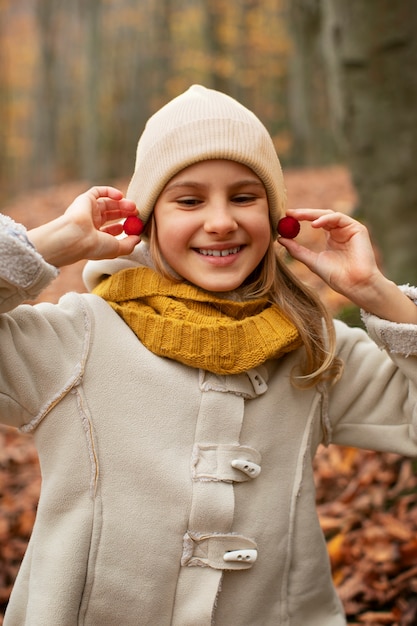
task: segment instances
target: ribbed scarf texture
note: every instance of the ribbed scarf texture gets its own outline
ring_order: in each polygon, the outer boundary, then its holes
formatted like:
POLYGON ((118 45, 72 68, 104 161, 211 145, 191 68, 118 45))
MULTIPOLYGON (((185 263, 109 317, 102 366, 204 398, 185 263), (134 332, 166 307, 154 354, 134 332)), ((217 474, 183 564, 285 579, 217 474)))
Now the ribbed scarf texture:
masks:
POLYGON ((105 279, 92 292, 104 298, 129 326, 146 348, 159 356, 173 359, 192 367, 204 369, 220 375, 242 373, 259 365, 272 358, 277 358, 299 347, 302 343, 298 331, 275 304, 270 304, 264 297, 243 302, 224 299, 186 283, 176 283, 145 267, 124 269, 105 279))

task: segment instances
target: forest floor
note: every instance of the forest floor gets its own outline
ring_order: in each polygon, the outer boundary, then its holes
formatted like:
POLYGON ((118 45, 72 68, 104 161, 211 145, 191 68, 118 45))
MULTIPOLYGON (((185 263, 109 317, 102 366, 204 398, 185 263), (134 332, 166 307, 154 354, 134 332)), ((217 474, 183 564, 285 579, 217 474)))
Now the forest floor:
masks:
MULTIPOLYGON (((315 461, 318 511, 327 542, 334 580, 348 616, 349 624, 360 626, 414 626, 417 622, 417 462, 394 455, 332 446, 320 449, 315 461)), ((40 487, 40 477, 37 455, 31 439, 3 426, 0 430, 0 622, 33 526, 40 487)), ((332 167, 285 171, 289 206, 308 206, 354 212, 356 196, 347 171, 341 167, 332 167)), ((59 215, 77 194, 85 190, 88 186, 82 181, 20 195, 2 211, 31 228, 59 215)), ((39 300, 54 302, 65 292, 71 290, 84 291, 81 275, 83 263, 62 269, 59 277, 44 291, 39 300)), ((334 316, 349 309, 350 303, 329 289, 306 269, 294 263, 294 270, 319 292, 334 316)), ((300 236, 311 246, 320 245, 320 235, 304 224, 300 236)), ((120 180, 113 183, 124 191, 128 181, 120 180)))

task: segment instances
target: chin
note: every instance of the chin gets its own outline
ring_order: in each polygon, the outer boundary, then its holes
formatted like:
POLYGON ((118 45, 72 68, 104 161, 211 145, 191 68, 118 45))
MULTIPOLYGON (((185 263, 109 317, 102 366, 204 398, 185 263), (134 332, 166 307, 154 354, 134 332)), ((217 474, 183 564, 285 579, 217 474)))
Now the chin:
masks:
POLYGON ((227 285, 221 284, 212 284, 200 283, 196 285, 206 291, 216 293, 228 293, 234 291, 240 287, 242 283, 232 283, 227 285))

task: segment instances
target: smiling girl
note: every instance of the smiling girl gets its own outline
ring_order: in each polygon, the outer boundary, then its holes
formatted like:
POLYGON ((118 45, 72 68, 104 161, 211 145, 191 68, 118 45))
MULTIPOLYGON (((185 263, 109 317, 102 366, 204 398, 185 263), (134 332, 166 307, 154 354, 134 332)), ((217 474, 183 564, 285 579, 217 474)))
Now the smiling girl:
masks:
POLYGON ((332 582, 326 547, 316 513, 312 460, 319 444, 342 444, 417 456, 416 401, 417 289, 395 285, 379 272, 366 228, 346 215, 323 210, 297 209, 286 213, 327 233, 325 249, 313 252, 292 239, 277 238, 277 222, 285 213, 285 186, 271 137, 255 115, 227 95, 195 85, 157 112, 149 121, 138 144, 135 170, 125 199, 114 187, 95 187, 78 197, 61 217, 29 232, 5 216, 0 219, 0 334, 1 338, 0 413, 2 421, 32 433, 38 447, 43 483, 36 523, 6 614, 5 626, 83 625, 164 626, 340 626, 347 623, 332 582), (284 249, 361 308, 368 333, 332 320, 318 298, 292 275, 281 254, 284 249), (22 300, 36 297, 63 265, 90 258, 83 275, 90 294, 66 294, 58 304, 22 305, 22 300), (120 237, 124 218, 138 213, 146 227, 142 236, 120 237))

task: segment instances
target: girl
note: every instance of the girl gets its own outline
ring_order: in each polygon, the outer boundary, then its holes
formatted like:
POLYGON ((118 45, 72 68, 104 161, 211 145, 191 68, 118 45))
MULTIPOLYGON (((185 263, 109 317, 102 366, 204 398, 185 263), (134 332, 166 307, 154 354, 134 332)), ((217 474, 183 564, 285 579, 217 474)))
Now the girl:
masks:
POLYGON ((225 95, 196 85, 158 111, 149 121, 138 144, 136 166, 126 199, 114 188, 96 187, 76 199, 63 216, 28 233, 5 216, 1 223, 1 382, 0 411, 3 421, 35 435, 44 479, 36 523, 6 615, 5 626, 108 626, 342 626, 346 621, 332 583, 326 547, 316 515, 312 460, 319 443, 355 446, 417 455, 416 417, 417 289, 394 286, 377 268, 366 229, 350 217, 330 211, 299 209, 290 214, 327 232, 327 248, 318 254, 287 238, 279 243, 334 288, 363 308, 369 335, 331 320, 318 299, 291 275, 276 250, 277 222, 285 211, 285 190, 279 162, 267 131, 253 114, 225 95), (85 282, 92 294, 66 294, 58 304, 16 305, 37 295, 62 266, 84 258, 97 260, 86 265, 85 282), (141 244, 135 234, 120 239, 123 219, 138 212, 146 226, 141 244))

